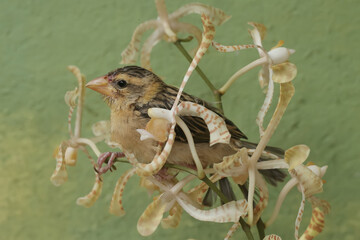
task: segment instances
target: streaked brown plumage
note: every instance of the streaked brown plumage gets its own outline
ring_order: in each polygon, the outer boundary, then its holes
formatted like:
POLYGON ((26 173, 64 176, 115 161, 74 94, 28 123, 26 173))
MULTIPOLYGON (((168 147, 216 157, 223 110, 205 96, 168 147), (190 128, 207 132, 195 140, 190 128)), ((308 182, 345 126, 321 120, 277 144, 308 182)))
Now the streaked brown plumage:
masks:
MULTIPOLYGON (((157 143, 151 139, 141 141, 140 136, 136 129, 144 129, 150 119, 147 113, 149 108, 157 107, 160 108, 171 109, 178 91, 176 87, 170 86, 164 83, 160 78, 150 71, 136 66, 129 66, 120 68, 92 81, 87 84, 88 87, 103 94, 105 100, 111 109, 111 140, 117 142, 125 149, 135 154, 138 161, 145 163, 151 162, 156 152, 157 143)), ((233 154, 242 147, 254 148, 257 145, 241 140, 247 138, 235 125, 210 104, 198 98, 188 94, 183 93, 180 101, 189 101, 197 103, 206 107, 221 116, 225 121, 228 129, 232 137, 230 144, 217 144, 211 147, 209 145, 209 133, 206 124, 201 118, 189 116, 181 116, 192 133, 197 151, 202 164, 206 166, 222 161, 223 157, 233 154)), ((182 165, 193 166, 194 164, 185 136, 180 128, 176 127, 176 137, 174 146, 167 160, 168 162, 182 165)), ((262 172, 272 184, 282 180, 285 175, 281 172, 277 170, 270 170, 262 172)), ((273 147, 270 150, 281 156, 282 151, 273 147)))

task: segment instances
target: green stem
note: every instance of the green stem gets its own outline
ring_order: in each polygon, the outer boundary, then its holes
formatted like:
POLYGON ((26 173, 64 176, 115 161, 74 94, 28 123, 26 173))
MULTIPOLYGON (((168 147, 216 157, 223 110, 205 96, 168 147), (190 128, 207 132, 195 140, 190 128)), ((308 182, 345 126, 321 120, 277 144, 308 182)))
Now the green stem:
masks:
POLYGON ((243 218, 240 218, 239 222, 240 222, 242 228, 246 235, 249 240, 254 240, 254 239, 250 230, 250 227, 249 226, 243 218))
POLYGON ((203 181, 218 195, 222 202, 227 203, 229 202, 228 198, 222 193, 216 185, 212 182, 211 181, 206 175, 203 179, 200 179, 203 181))
POLYGON ((198 176, 197 172, 189 168, 179 165, 169 163, 165 163, 164 167, 171 168, 183 171, 193 175, 198 176))
MULTIPOLYGON (((222 94, 219 91, 211 82, 198 65, 195 69, 213 93, 216 102, 216 106, 223 114, 223 108, 221 98, 222 94)), ((180 39, 173 43, 175 44, 175 45, 188 61, 191 63, 193 59, 186 50, 181 43, 183 41, 180 39)), ((187 39, 184 41, 186 42, 189 40, 187 39)))
POLYGON ((259 218, 259 219, 256 226, 257 226, 257 228, 259 236, 260 239, 264 239, 265 237, 265 225, 261 218, 259 218))

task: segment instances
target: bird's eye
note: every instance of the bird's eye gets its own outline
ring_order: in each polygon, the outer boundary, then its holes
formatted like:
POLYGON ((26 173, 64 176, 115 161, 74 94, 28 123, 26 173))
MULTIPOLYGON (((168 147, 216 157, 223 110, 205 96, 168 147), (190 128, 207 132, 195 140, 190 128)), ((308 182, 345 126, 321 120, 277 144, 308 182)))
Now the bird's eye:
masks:
POLYGON ((125 88, 127 85, 127 81, 123 80, 121 80, 117 82, 117 85, 121 88, 125 88))

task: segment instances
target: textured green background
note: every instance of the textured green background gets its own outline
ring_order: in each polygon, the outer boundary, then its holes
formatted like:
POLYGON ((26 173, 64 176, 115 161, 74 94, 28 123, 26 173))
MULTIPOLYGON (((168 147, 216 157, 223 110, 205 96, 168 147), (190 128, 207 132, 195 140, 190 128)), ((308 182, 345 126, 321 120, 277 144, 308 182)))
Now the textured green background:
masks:
MULTIPOLYGON (((49 180, 55 166, 55 161, 52 157, 53 150, 67 135, 67 108, 63 100, 64 93, 75 86, 76 80, 66 69, 67 65, 73 64, 79 67, 89 80, 101 75, 119 66, 120 54, 129 42, 132 32, 139 23, 157 17, 153 1, 146 0, 132 1, 114 0, 102 1, 80 1, 0 0, 0 234, 0 239, 142 239, 136 229, 137 219, 150 201, 144 189, 138 188, 138 179, 132 179, 126 189, 124 203, 128 214, 121 218, 109 215, 108 208, 115 183, 124 168, 106 176, 102 195, 92 208, 86 209, 75 205, 76 198, 87 194, 93 183, 93 173, 86 157, 81 155, 77 166, 69 169, 69 181, 61 187, 54 187, 49 180)), ((298 51, 290 59, 298 66, 298 75, 294 82, 296 93, 281 123, 270 144, 286 148, 299 144, 307 144, 311 149, 310 160, 322 165, 329 165, 324 192, 319 196, 331 202, 332 212, 326 218, 325 232, 317 239, 354 239, 360 235, 359 188, 359 125, 360 89, 359 50, 360 34, 359 1, 349 1, 249 1, 203 1, 232 15, 232 19, 217 29, 216 40, 225 44, 250 43, 252 39, 247 35, 248 21, 263 22, 268 28, 268 35, 264 43, 268 50, 280 39, 285 40, 285 45, 298 51)), ((256 79, 258 70, 253 70, 238 81, 224 98, 225 112, 253 141, 258 141, 258 133, 254 120, 263 98, 256 79)), ((252 50, 231 54, 220 54, 211 49, 200 65, 218 87, 236 70, 257 57, 256 51, 252 50)), ((201 223, 184 214, 182 222, 176 230, 166 230, 159 228, 149 239, 222 239, 231 224, 201 223)), ((153 70, 170 83, 178 86, 188 66, 185 60, 173 45, 161 42, 154 50, 152 57, 153 70)), ((283 204, 278 221, 266 231, 279 234, 285 239, 293 239, 293 226, 301 196, 294 189, 283 204)), ((108 118, 109 111, 98 95, 92 92, 87 92, 84 126, 84 136, 90 136, 90 127, 93 122, 108 118)), ((195 73, 185 90, 211 101, 211 94, 195 73)), ((186 1, 166 1, 170 12, 183 5, 186 1)), ((198 15, 183 19, 201 26, 198 15)), ((308 204, 303 226, 307 226, 310 208, 308 204)), ((272 206, 278 190, 271 189, 272 206)), ((239 231, 235 238, 244 239, 239 231)))

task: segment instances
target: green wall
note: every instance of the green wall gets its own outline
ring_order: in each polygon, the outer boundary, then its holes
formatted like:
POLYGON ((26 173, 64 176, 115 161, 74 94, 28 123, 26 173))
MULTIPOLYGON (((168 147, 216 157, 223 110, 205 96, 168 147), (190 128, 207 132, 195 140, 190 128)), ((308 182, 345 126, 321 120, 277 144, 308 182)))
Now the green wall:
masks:
MULTIPOLYGON (((67 107, 62 99, 66 91, 74 88, 77 80, 67 71, 66 66, 72 64, 77 65, 90 80, 119 66, 120 54, 129 42, 132 32, 139 23, 157 17, 153 1, 146 0, 130 1, 118 0, 90 1, 0 0, 0 227, 1 239, 143 239, 136 231, 137 220, 151 199, 147 197, 146 190, 138 188, 138 179, 132 179, 126 189, 124 202, 127 214, 121 218, 110 215, 108 209, 113 189, 117 179, 126 167, 105 176, 103 194, 93 207, 88 209, 77 206, 75 202, 78 197, 87 194, 93 183, 93 173, 87 158, 82 154, 76 167, 69 169, 69 180, 64 186, 54 187, 49 180, 55 166, 55 161, 52 157, 53 150, 67 135, 67 107)), ((286 148, 298 144, 307 144, 311 149, 310 160, 322 165, 329 165, 323 192, 319 197, 329 200, 333 209, 326 219, 325 232, 317 239, 354 239, 360 235, 359 188, 360 183, 359 156, 360 59, 360 32, 359 1, 347 1, 264 1, 239 0, 228 1, 200 1, 222 9, 233 17, 227 23, 217 29, 216 40, 225 44, 250 43, 247 21, 263 22, 268 28, 268 34, 264 44, 268 50, 280 40, 285 40, 285 46, 296 49, 297 53, 290 58, 298 66, 298 74, 294 82, 296 93, 270 144, 286 148)), ((255 118, 263 98, 257 82, 257 70, 253 70, 236 82, 224 100, 226 114, 254 141, 258 141, 258 133, 255 118)), ((222 239, 232 224, 201 223, 184 214, 181 224, 176 230, 158 229, 156 233, 146 239, 222 239)), ((257 57, 256 51, 252 50, 231 54, 220 54, 211 49, 200 65, 218 87, 236 70, 257 57)), ((153 50, 152 63, 154 71, 169 83, 179 85, 188 66, 185 60, 173 45, 162 42, 153 50)), ((293 226, 301 196, 294 190, 286 199, 277 222, 266 231, 270 233, 277 233, 285 239, 293 239, 293 226)), ((108 118, 109 111, 98 94, 88 91, 84 116, 84 136, 90 136, 90 127, 93 122, 108 118)), ((212 102, 212 96, 195 72, 185 90, 212 102)), ((167 5, 170 12, 191 1, 168 1, 167 5)), ((183 19, 201 26, 198 15, 183 19)), ((307 205, 303 228, 308 224, 310 205, 307 205)), ((278 189, 272 189, 270 206, 274 201, 278 189)), ((244 239, 243 235, 239 232, 235 238, 244 239)))

